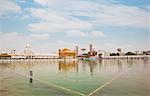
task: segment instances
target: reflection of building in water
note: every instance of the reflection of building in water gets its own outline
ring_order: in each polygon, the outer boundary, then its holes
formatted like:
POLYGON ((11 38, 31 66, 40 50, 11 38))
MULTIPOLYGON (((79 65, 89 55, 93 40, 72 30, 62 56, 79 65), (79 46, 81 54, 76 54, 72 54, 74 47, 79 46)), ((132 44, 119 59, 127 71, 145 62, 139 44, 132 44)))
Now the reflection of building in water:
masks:
POLYGON ((122 70, 122 64, 121 60, 118 59, 118 64, 117 62, 118 67, 118 71, 121 72, 122 70))
POLYGON ((59 61, 59 70, 65 72, 73 71, 77 71, 78 73, 78 62, 74 60, 73 61, 71 60, 69 61, 65 60, 63 61, 59 61))
POLYGON ((59 50, 58 54, 59 52, 59 57, 62 58, 75 58, 76 56, 76 51, 73 51, 69 49, 65 48, 61 50, 60 48, 59 50))
POLYGON ((18 70, 18 68, 23 68, 20 70, 24 71, 22 70, 28 70, 33 68, 33 66, 37 66, 36 62, 32 61, 16 61, 10 62, 12 61, 8 62, 0 62, 0 70, 5 69, 9 68, 7 69, 11 70, 9 69, 14 70, 18 70))
POLYGON ((96 68, 97 64, 97 62, 95 61, 89 61, 89 65, 91 74, 93 76, 94 69, 96 68))
POLYGON ((135 62, 131 59, 127 59, 127 63, 128 67, 132 67, 134 63, 135 62))
POLYGON ((88 64, 90 71, 92 77, 93 75, 94 69, 95 69, 98 63, 96 62, 98 61, 84 61, 83 63, 83 67, 86 67, 84 66, 88 64))

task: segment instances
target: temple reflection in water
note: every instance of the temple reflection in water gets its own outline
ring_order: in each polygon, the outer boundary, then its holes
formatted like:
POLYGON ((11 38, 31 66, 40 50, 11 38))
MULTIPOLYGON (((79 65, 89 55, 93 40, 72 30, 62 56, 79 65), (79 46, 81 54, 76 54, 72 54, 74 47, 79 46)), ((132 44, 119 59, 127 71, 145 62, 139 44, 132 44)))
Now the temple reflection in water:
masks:
MULTIPOLYGON (((94 72, 101 71, 114 70, 116 71, 117 69, 119 73, 120 72, 125 68, 123 67, 132 67, 133 65, 134 64, 138 62, 139 61, 129 60, 122 60, 118 59, 110 60, 96 60, 92 61, 76 60, 71 59, 69 60, 46 60, 36 61, 38 60, 21 61, 1 62, 0 65, 0 69, 3 70, 9 69, 14 70, 18 70, 18 69, 27 71, 27 70, 43 68, 43 71, 45 67, 50 69, 52 68, 56 70, 54 71, 58 71, 63 73, 63 74, 72 72, 76 72, 77 73, 82 71, 83 72, 89 72, 91 76, 92 74, 93 76, 94 72)), ((144 62, 146 62, 145 60, 144 62)))
POLYGON ((122 72, 124 66, 125 67, 133 67, 131 66, 135 63, 131 60, 122 60, 116 59, 118 60, 95 60, 91 61, 75 60, 64 60, 58 61, 58 70, 63 73, 76 72, 82 71, 86 71, 90 72, 91 76, 93 76, 94 72, 98 70, 118 70, 118 72, 122 72))
POLYGON ((69 60, 65 60, 63 61, 58 61, 59 65, 58 63, 59 67, 59 69, 58 67, 59 71, 65 72, 74 71, 78 72, 78 61, 76 60, 71 60, 67 61, 69 60))
MULTIPOLYGON (((106 82, 110 80, 110 81, 114 78, 121 76, 112 83, 113 88, 116 90, 117 94, 120 89, 126 92, 127 90, 131 90, 130 93, 141 92, 139 89, 142 90, 142 94, 147 94, 147 89, 148 89, 147 85, 149 80, 149 62, 148 60, 120 59, 106 59, 89 61, 89 60, 64 59, 62 60, 50 59, 52 60, 28 60, 12 61, 0 62, 0 80, 1 84, 0 89, 2 90, 4 89, 9 91, 11 95, 12 96, 19 96, 22 91, 28 93, 22 96, 28 96, 29 91, 31 91, 31 94, 39 92, 43 92, 44 95, 45 93, 46 92, 42 90, 47 90, 48 93, 53 87, 49 86, 50 84, 54 84, 57 86, 62 86, 62 87, 74 90, 87 94, 92 90, 97 88, 97 85, 101 86, 106 82), (39 88, 39 90, 35 92, 35 88, 39 88), (120 75, 121 74, 125 72, 127 72, 126 74, 120 75), (119 86, 125 86, 124 88, 119 86), (16 95, 17 92, 19 95, 16 95), (32 76, 34 77, 32 80, 32 76), (128 85, 127 89, 126 85, 128 85), (117 90, 116 86, 118 86, 117 90), (18 91, 20 88, 19 93, 18 91), (46 89, 49 88, 51 89, 46 89)), ((109 91, 108 93, 113 89, 107 89, 109 91)), ((53 93, 50 92, 47 96, 48 96, 53 93)), ((97 96, 101 95, 101 90, 100 92, 97 96)), ((141 96, 149 96, 147 95, 138 95, 141 96)), ((4 95, 6 96, 10 96, 10 95, 4 95)), ((53 91, 56 92, 56 89, 53 91)), ((60 92, 60 90, 56 93, 60 92)))

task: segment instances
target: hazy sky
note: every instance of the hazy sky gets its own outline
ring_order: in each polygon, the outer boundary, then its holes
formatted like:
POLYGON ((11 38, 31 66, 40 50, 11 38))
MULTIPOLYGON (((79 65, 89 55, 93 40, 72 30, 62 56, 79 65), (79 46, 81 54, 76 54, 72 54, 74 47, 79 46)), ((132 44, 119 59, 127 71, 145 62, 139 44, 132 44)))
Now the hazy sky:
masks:
POLYGON ((0 52, 9 52, 14 49, 18 52, 21 52, 27 44, 30 44, 32 48, 35 52, 42 53, 47 53, 56 52, 60 48, 65 48, 65 47, 73 49, 77 44, 81 48, 88 48, 89 44, 92 43, 95 49, 101 49, 109 51, 113 51, 117 49, 117 48, 121 48, 125 51, 134 50, 146 50, 150 49, 150 44, 147 42, 150 42, 150 30, 149 32, 150 26, 150 0, 0 0, 0 52))

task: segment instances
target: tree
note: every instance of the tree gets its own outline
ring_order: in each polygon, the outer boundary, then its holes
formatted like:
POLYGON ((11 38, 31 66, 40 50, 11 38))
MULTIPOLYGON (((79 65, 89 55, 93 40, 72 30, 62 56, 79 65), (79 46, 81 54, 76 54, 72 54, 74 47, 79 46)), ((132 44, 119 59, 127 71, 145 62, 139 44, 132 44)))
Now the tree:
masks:
POLYGON ((138 55, 132 52, 128 52, 124 55, 138 55))

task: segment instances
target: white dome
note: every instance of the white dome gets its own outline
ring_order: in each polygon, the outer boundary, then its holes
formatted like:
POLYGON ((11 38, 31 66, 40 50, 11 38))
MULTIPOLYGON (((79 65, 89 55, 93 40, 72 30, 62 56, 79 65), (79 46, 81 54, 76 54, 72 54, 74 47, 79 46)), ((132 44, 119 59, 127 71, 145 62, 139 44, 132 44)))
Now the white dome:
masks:
POLYGON ((30 44, 28 44, 27 43, 26 48, 30 48, 30 44))

